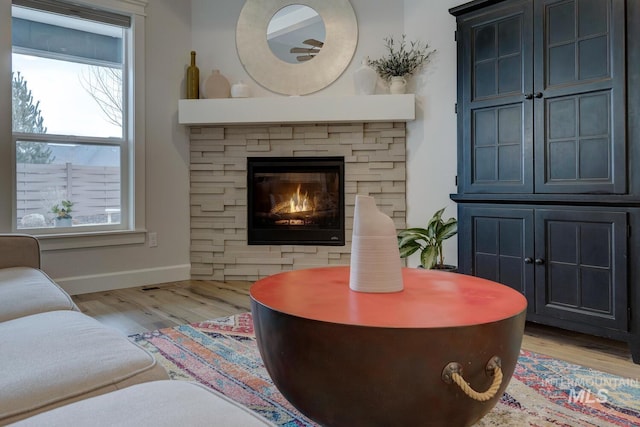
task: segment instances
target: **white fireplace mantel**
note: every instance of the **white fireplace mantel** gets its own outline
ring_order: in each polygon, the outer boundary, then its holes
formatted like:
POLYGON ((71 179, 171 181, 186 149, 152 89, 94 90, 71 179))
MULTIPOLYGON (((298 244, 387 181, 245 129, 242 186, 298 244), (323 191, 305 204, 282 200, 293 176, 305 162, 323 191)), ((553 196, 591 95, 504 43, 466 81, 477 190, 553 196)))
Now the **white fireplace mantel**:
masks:
POLYGON ((179 100, 178 123, 185 125, 213 125, 287 123, 346 123, 392 121, 405 122, 415 120, 415 94, 392 95, 388 94, 380 95, 326 97, 320 96, 269 97, 189 100, 179 100))

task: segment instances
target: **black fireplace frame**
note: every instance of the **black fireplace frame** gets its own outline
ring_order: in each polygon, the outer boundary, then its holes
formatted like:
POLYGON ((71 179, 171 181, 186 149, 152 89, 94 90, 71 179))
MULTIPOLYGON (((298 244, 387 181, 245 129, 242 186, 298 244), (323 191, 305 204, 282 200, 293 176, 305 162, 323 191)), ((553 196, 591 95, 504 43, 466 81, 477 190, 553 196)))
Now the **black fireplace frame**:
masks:
POLYGON ((249 245, 306 245, 329 246, 345 246, 345 204, 344 157, 335 156, 333 157, 247 157, 247 241, 249 245), (339 196, 339 213, 338 224, 337 228, 309 229, 300 229, 296 227, 258 228, 253 226, 254 219, 252 214, 254 206, 254 194, 252 182, 255 173, 266 172, 272 172, 268 168, 278 167, 283 172, 302 173, 316 171, 326 171, 330 169, 338 173, 340 187, 339 196))

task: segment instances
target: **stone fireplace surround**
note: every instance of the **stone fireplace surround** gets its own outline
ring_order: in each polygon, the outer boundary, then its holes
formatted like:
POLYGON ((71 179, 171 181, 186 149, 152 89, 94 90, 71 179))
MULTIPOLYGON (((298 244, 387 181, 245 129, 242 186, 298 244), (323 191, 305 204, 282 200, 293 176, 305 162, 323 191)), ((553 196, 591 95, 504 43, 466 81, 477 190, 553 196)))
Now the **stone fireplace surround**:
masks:
POLYGON ((287 123, 285 118, 281 123, 216 124, 192 123, 181 116, 180 123, 189 124, 190 148, 191 276, 193 280, 252 281, 280 272, 331 265, 349 265, 354 207, 356 194, 373 196, 380 210, 390 216, 398 229, 406 227, 406 120, 334 122, 314 123, 287 123), (267 245, 247 245, 247 183, 246 158, 257 157, 270 157, 345 156, 345 246, 267 245))

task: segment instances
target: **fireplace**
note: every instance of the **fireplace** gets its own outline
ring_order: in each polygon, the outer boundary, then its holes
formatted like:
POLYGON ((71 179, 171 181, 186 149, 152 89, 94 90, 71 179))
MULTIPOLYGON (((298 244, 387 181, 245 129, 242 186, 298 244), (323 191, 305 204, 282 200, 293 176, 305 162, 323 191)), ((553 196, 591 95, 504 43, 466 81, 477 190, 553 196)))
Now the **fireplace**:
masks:
POLYGON ((406 126, 404 122, 380 122, 362 123, 356 122, 330 124, 285 123, 260 126, 248 125, 192 126, 190 130, 190 206, 191 220, 190 239, 191 277, 195 280, 237 281, 252 281, 281 272, 334 265, 346 265, 350 263, 355 195, 362 194, 374 197, 379 208, 393 219, 397 229, 406 228, 406 126), (248 245, 248 207, 248 203, 247 157, 269 157, 269 162, 284 156, 296 158, 324 156, 337 156, 344 159, 344 212, 345 245, 282 244, 248 245))
POLYGON ((248 228, 247 233, 248 245, 314 245, 345 246, 344 184, 344 157, 248 157, 247 162, 248 228))

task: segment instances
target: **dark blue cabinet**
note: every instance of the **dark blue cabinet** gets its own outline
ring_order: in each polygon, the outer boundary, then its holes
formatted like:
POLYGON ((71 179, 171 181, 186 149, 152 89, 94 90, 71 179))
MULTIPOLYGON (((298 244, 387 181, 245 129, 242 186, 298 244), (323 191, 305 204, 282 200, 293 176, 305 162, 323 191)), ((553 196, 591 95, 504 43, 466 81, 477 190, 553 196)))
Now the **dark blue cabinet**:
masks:
POLYGON ((572 325, 589 333, 594 327, 615 331, 628 331, 627 247, 628 213, 607 208, 580 208, 561 206, 550 207, 461 204, 459 208, 460 230, 459 234, 460 258, 459 271, 505 284, 523 293, 527 297, 529 319, 562 326, 572 325))
POLYGON ((535 209, 535 263, 536 314, 569 322, 576 322, 618 331, 628 331, 627 246, 627 214, 623 212, 614 212, 606 208, 586 210, 573 208, 569 209, 535 209))
POLYGON ((459 147, 461 159, 458 175, 460 189, 465 192, 528 193, 533 192, 533 101, 528 96, 533 90, 533 72, 532 5, 518 2, 492 11, 471 16, 459 22, 458 35, 459 92, 458 113, 460 122, 459 131, 465 144, 459 147))
POLYGON ((624 0, 573 1, 537 0, 502 2, 485 11, 460 16, 458 22, 459 46, 459 113, 462 139, 459 173, 460 191, 467 193, 598 193, 621 194, 626 193, 625 70, 624 43, 625 30, 624 0))
POLYGON ((529 304, 527 320, 629 342, 635 363, 640 363, 640 317, 635 312, 640 303, 640 269, 633 260, 640 256, 640 82, 640 1, 626 0, 476 0, 449 10, 456 18, 457 61, 458 169, 458 192, 450 197, 458 203, 459 235, 459 271, 504 283, 525 294, 529 304))
POLYGON ((533 209, 503 206, 478 206, 471 204, 459 206, 459 246, 462 253, 471 255, 459 258, 458 272, 469 274, 505 284, 524 294, 528 302, 528 314, 535 313, 535 290, 533 257, 534 253, 534 218, 533 209))

